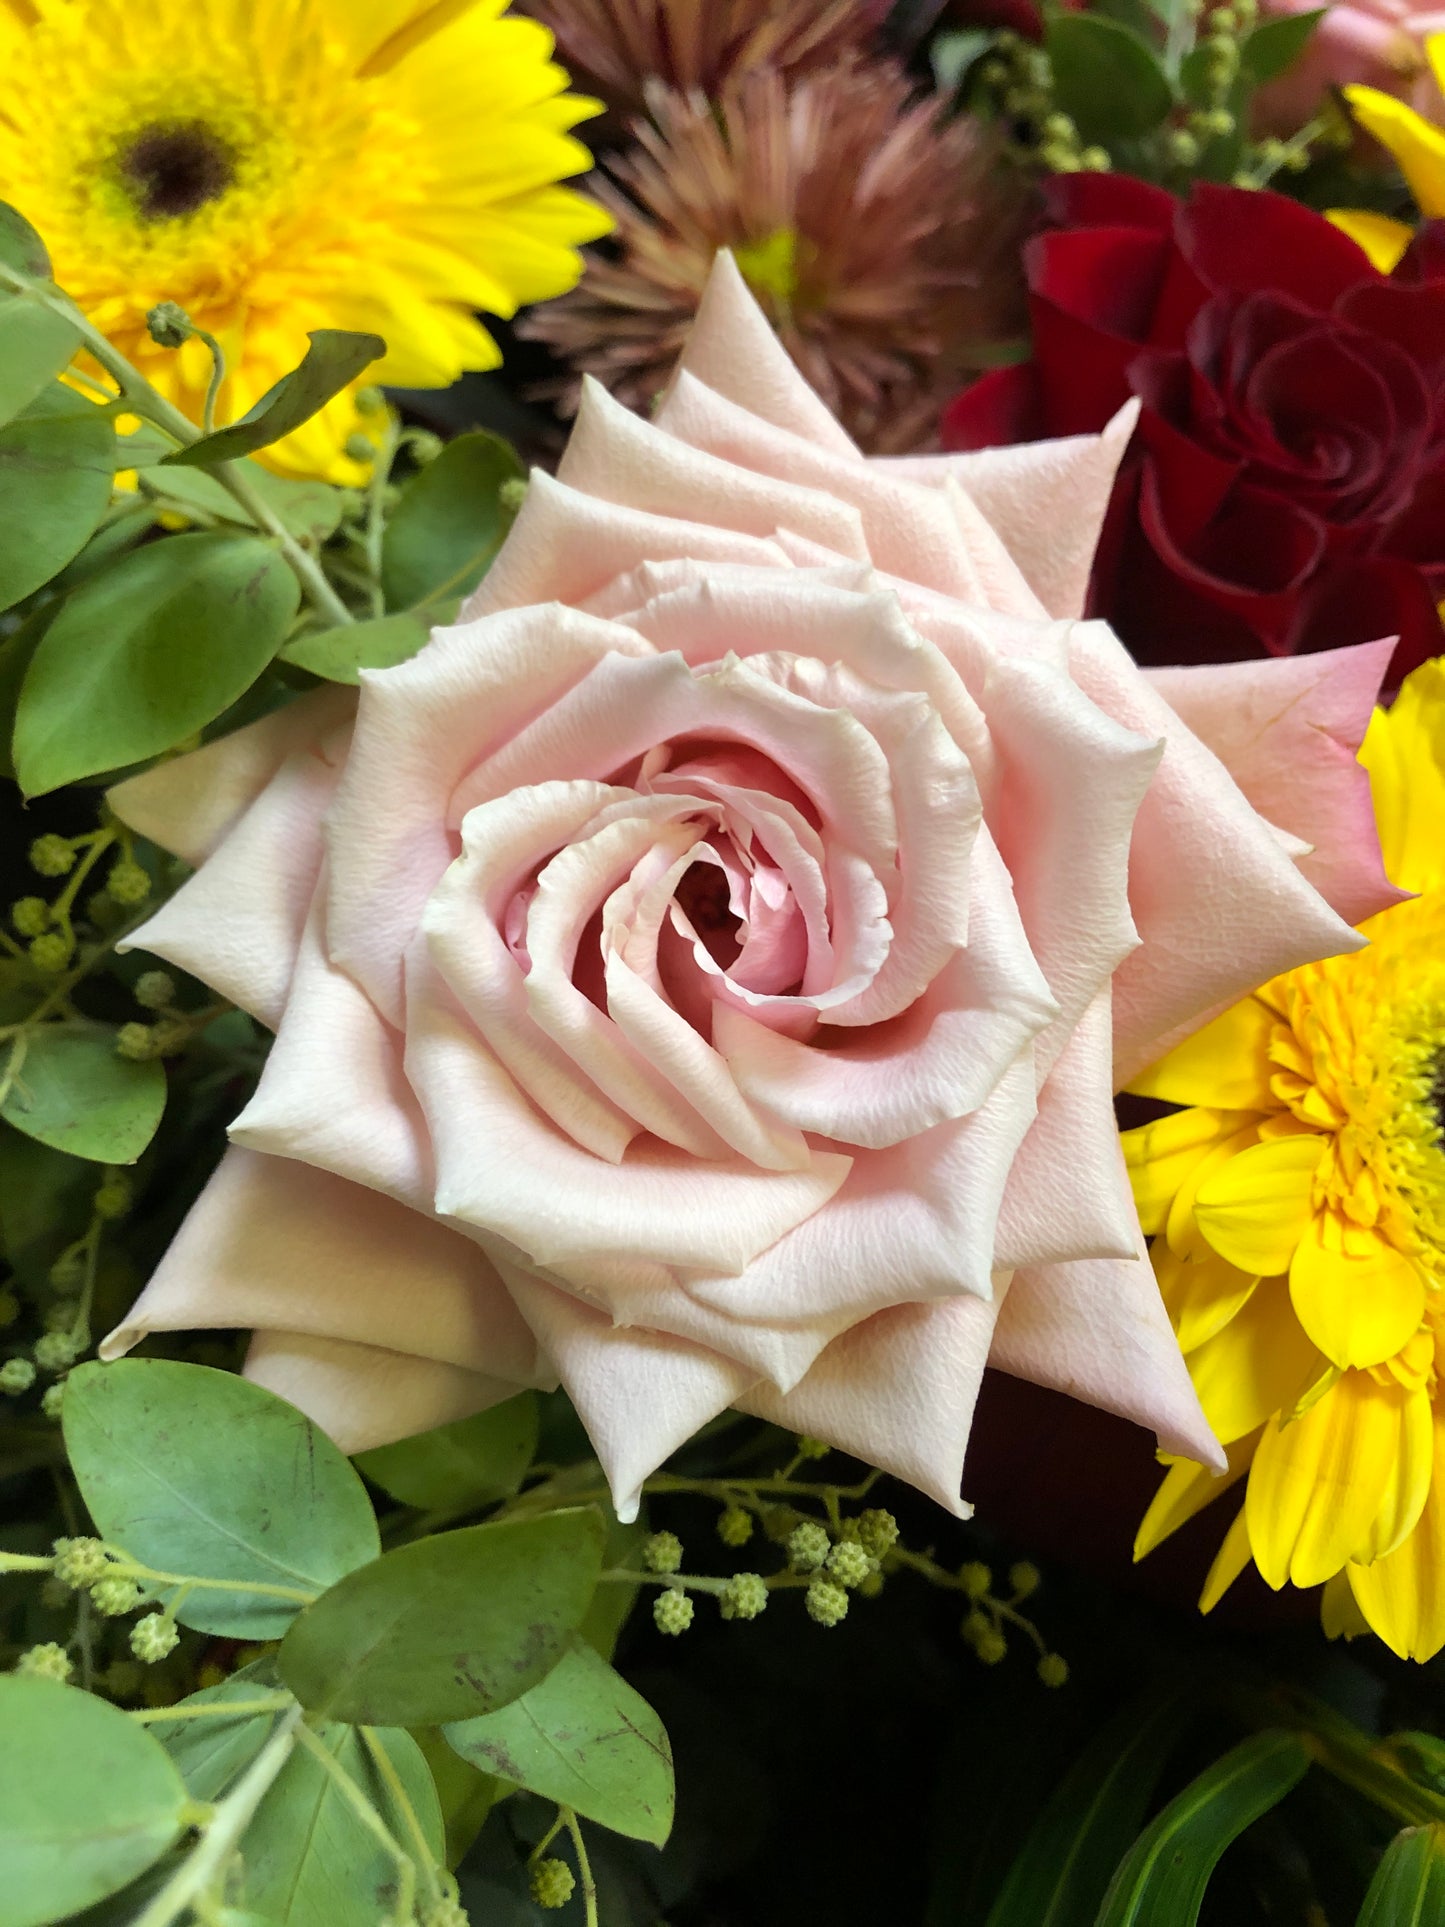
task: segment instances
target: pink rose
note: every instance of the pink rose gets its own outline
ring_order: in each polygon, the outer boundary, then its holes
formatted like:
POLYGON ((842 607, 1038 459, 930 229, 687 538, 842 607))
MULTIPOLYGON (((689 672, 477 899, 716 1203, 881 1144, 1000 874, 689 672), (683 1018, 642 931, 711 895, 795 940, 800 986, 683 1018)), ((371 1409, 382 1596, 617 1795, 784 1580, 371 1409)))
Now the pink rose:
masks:
POLYGON ((1389 899, 1354 754, 1389 647, 1177 674, 1164 697, 1102 625, 1076 621, 1127 418, 1101 436, 908 463, 865 462, 788 362, 727 258, 720 260, 677 380, 652 426, 590 389, 557 480, 536 474, 509 542, 463 620, 402 667, 312 695, 249 729, 120 786, 112 801, 123 818, 200 867, 133 941, 196 974, 276 1029, 275 1047, 226 1157, 108 1354, 157 1329, 254 1326, 248 1369, 357 1450, 561 1379, 588 1428, 624 1515, 659 1462, 728 1405, 820 1436, 911 1481, 955 1511, 973 1401, 986 1360, 1145 1422, 1171 1450, 1218 1461, 1146 1262, 1112 1117, 1112 1089, 1182 1032, 1271 974, 1358 943, 1299 867, 1354 916, 1389 899), (1240 759, 1242 790, 1201 737, 1240 759))
MULTIPOLYGON (((1445 102, 1424 51, 1425 37, 1445 29, 1445 9, 1414 8, 1405 0, 1343 0, 1329 7, 1298 60, 1278 79, 1263 90, 1256 101, 1261 124, 1289 132, 1299 129, 1324 107, 1332 90, 1351 84, 1366 84, 1399 97, 1429 119, 1445 118, 1445 102)), ((1264 18, 1315 11, 1316 0, 1262 0, 1261 13, 1264 18)))

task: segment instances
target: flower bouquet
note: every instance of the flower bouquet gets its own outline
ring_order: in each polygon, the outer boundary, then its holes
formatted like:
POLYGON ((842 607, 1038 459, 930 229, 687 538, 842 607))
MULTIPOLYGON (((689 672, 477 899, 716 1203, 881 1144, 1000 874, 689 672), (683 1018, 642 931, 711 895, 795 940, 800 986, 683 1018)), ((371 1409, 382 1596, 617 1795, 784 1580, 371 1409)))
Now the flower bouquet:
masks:
POLYGON ((0 1927, 751 1927, 816 1920, 1020 1927, 1433 1927, 1445 1906, 1445 635, 1445 35, 1387 7, 996 0, 154 0, 0 0, 0 861, 0 1927))

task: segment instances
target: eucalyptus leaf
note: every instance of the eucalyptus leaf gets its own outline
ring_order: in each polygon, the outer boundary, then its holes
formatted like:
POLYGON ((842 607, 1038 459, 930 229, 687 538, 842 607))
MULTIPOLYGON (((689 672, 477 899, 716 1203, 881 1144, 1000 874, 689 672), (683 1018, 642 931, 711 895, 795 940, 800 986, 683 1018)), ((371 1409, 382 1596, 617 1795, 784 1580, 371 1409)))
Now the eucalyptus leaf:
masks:
POLYGON ((89 1200, 95 1186, 95 1174, 84 1162, 13 1130, 0 1130, 0 1246, 10 1264, 23 1274, 34 1256, 45 1273, 60 1247, 76 1235, 89 1216, 89 1200))
POLYGON ((45 605, 32 610, 0 645, 0 733, 0 775, 13 781, 15 775, 12 750, 14 726, 24 680, 41 639, 59 611, 55 603, 48 601, 45 605))
POLYGON ((9 1674, 0 1680, 0 1927, 42 1927, 106 1898, 137 1878, 162 1855, 180 1833, 187 1796, 181 1777, 157 1740, 108 1702, 59 1683, 9 1674))
POLYGON ((1279 1803, 1304 1775, 1311 1763, 1310 1751, 1298 1733, 1269 1730, 1247 1739, 1197 1777, 1154 1818, 1120 1863, 1097 1916, 1096 1927, 1195 1927, 1210 1878, 1222 1853, 1246 1828, 1279 1803))
POLYGON ((1405 1830, 1395 1836, 1383 1855, 1357 1919, 1356 1927, 1438 1927, 1445 1918, 1445 1826, 1437 1824, 1405 1830))
POLYGON ((52 271, 49 256, 40 235, 19 210, 9 203, 0 201, 0 263, 32 280, 49 281, 52 271))
POLYGON ((1054 12, 1045 21, 1045 45, 1054 74, 1054 104, 1073 119, 1084 142, 1139 138, 1162 123, 1173 107, 1173 94, 1157 54, 1138 33, 1116 22, 1094 14, 1054 12))
POLYGON ((333 682, 358 685, 362 669, 388 669, 413 657, 429 640, 430 628, 422 613, 402 613, 301 635, 283 648, 280 659, 333 682))
POLYGON ((1296 63, 1329 9, 1320 8, 1310 12, 1282 14, 1259 24, 1240 43, 1240 65, 1242 74, 1256 85, 1261 85, 1281 75, 1296 63))
POLYGON ((435 1510, 487 1504, 516 1492, 536 1451, 539 1421, 535 1394, 526 1392, 472 1416, 358 1455, 354 1464, 371 1480, 406 1505, 435 1510))
MULTIPOLYGON (((245 1907, 282 1927, 338 1927, 396 1919, 397 1864, 360 1820, 325 1765, 300 1746, 292 1752, 247 1829, 242 1842, 245 1907)), ((323 1725, 313 1731, 316 1740, 361 1789, 402 1847, 414 1850, 410 1825, 379 1769, 362 1734, 344 1725, 323 1725)), ((377 1733, 433 1855, 439 1860, 444 1852, 444 1834, 438 1801, 428 1767, 415 1741, 406 1732, 384 1729, 377 1733)))
POLYGON ((282 1679, 310 1710, 351 1723, 437 1725, 494 1711, 533 1687, 559 1659, 588 1606, 601 1565, 603 1525, 594 1509, 576 1509, 438 1534, 400 1547, 343 1579, 298 1617, 283 1641, 276 1660, 282 1679))
POLYGON ((675 1791, 671 1750, 663 1724, 650 1705, 585 1642, 574 1639, 570 1649, 538 1684, 510 1704, 489 1715, 445 1726, 447 1742, 472 1764, 625 1835, 661 1846, 670 1833, 674 1815, 675 1791))
MULTIPOLYGON (((209 1579, 254 1582, 315 1595, 376 1556, 379 1543, 374 1516, 360 1479, 330 1440, 289 1403, 233 1374, 165 1359, 124 1359, 106 1366, 92 1361, 70 1373, 63 1406, 63 1426, 71 1465, 100 1534, 152 1569, 209 1579)), ((278 1638, 296 1616, 300 1601, 245 1591, 197 1588, 174 1607, 178 1620, 207 1633, 252 1640, 278 1638)), ((175 1588, 154 1588, 161 1597, 173 1597, 175 1588)))
MULTIPOLYGON (((218 1715, 154 1721, 149 1728, 177 1767, 193 1800, 215 1803, 257 1757, 274 1728, 277 1713, 238 1713, 233 1717, 218 1715)), ((276 1675, 270 1661, 261 1661, 237 1672, 215 1686, 192 1693, 176 1703, 176 1711, 253 1700, 278 1692, 276 1675)))
POLYGON ((46 304, 39 294, 23 293, 0 298, 0 425, 13 419, 70 363, 80 343, 81 336, 71 321, 46 304))
POLYGON ((114 466, 115 433, 108 417, 91 403, 82 411, 58 409, 55 390, 42 391, 22 414, 0 429, 0 609, 9 608, 53 578, 87 543, 109 504, 114 466))
POLYGON ((256 538, 216 531, 181 535, 135 550, 77 588, 39 643, 22 687, 14 739, 14 757, 21 788, 32 797, 83 777, 128 766, 169 749, 218 716, 252 684, 275 654, 298 605, 296 577, 269 544, 256 538))
POLYGON ((164 1069, 158 1061, 132 1062, 117 1056, 115 1030, 105 1025, 76 1021, 38 1026, 0 1047, 0 1064, 8 1056, 12 1073, 0 1114, 20 1132, 71 1156, 108 1164, 133 1164, 150 1142, 163 1114, 167 1089, 164 1069))
POLYGON ((239 421, 172 452, 164 458, 167 465, 209 466, 247 456, 285 437, 303 425, 386 351, 385 341, 375 334, 322 328, 309 333, 310 346, 300 366, 286 375, 239 421))
MULTIPOLYGON (((340 523, 341 492, 325 483, 276 475, 247 459, 241 470, 252 489, 265 501, 292 536, 314 543, 326 540, 340 523)), ((250 515, 215 476, 204 469, 166 466, 156 455, 137 472, 137 487, 144 495, 178 511, 250 530, 254 526, 250 515)))
POLYGON ((500 497, 504 482, 524 479, 524 470, 511 444, 486 431, 475 430, 448 442, 436 459, 405 484, 385 528, 382 558, 382 580, 388 608, 412 609, 450 597, 462 596, 474 589, 498 551, 514 517, 500 497))
POLYGON ((1116 1865, 1137 1836, 1165 1759, 1179 1735, 1179 1700, 1172 1696, 1131 1705, 1087 1746, 1037 1816, 988 1916, 985 1927, 1092 1927, 1116 1865))
POLYGON ((446 1864, 455 1869, 476 1837, 499 1796, 500 1786, 494 1778, 478 1770, 448 1745, 442 1728, 419 1727, 413 1730, 435 1784, 446 1835, 446 1864))

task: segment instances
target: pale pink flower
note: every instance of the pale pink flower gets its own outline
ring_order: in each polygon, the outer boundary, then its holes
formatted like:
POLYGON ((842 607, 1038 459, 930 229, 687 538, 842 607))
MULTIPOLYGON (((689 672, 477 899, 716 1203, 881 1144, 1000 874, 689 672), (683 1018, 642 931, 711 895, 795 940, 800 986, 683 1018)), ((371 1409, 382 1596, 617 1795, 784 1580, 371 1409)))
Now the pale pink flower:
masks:
POLYGON ((1104 626, 1077 619, 1127 417, 1098 437, 896 463, 865 461, 797 373, 723 256, 671 392, 651 425, 590 386, 557 480, 537 473, 507 545, 462 620, 402 667, 310 695, 257 725, 118 787, 117 813, 199 867, 134 940, 232 997, 278 1033, 224 1160, 107 1355, 158 1329, 253 1326, 248 1369, 357 1450, 561 1380, 587 1426, 625 1516, 658 1463, 729 1405, 818 1436, 910 1481, 956 1512, 974 1397, 988 1361, 1145 1423, 1171 1451, 1218 1462, 1139 1237, 1111 1110, 1112 1090, 1177 1037, 1272 974, 1359 943, 1325 898, 1389 902, 1353 756, 1389 647, 1148 677, 1104 626), (1239 758, 1242 789, 1201 737, 1239 758))
MULTIPOLYGON (((1302 126, 1324 107, 1332 90, 1351 84, 1367 84, 1398 97, 1431 120, 1445 119, 1445 104, 1423 49, 1426 36, 1445 30, 1445 10, 1416 9, 1405 0, 1343 0, 1329 7, 1297 63, 1260 93, 1258 107, 1263 122, 1289 132, 1302 126)), ((1261 13, 1264 18, 1315 11, 1313 0, 1262 0, 1261 13)))

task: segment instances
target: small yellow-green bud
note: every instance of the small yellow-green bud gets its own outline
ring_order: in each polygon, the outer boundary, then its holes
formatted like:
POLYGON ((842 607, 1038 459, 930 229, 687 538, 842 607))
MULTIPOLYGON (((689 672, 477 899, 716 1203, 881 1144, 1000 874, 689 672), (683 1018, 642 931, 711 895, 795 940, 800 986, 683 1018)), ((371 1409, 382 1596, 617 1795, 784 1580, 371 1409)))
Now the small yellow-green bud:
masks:
POLYGON ((664 1531, 652 1534, 644 1543, 642 1550, 642 1563, 648 1571, 658 1574, 672 1574, 680 1570, 683 1560, 683 1548, 679 1539, 673 1533, 664 1531))
POLYGON ((386 398, 380 387, 373 385, 366 385, 357 390, 354 397, 354 404, 357 414, 365 418, 383 415, 387 407, 386 398))
POLYGON ((64 1383, 57 1381, 46 1388, 41 1401, 41 1411, 46 1418, 58 1422, 62 1415, 64 1395, 64 1383))
POLYGON ((861 1544, 845 1540, 834 1546, 827 1557, 827 1569, 840 1584, 850 1590, 860 1585, 872 1569, 872 1562, 861 1544))
POLYGON ((1047 1653, 1039 1658, 1036 1671, 1041 1683, 1050 1688, 1058 1688, 1066 1684, 1069 1676, 1069 1668, 1064 1658, 1056 1653, 1047 1653))
POLYGON ((29 1358, 13 1357, 0 1364, 0 1394, 13 1397, 23 1395, 35 1383, 36 1369, 34 1364, 29 1358))
POLYGON ((30 866, 43 876, 57 878, 68 874, 75 864, 76 854, 70 841, 56 834, 44 834, 32 842, 29 852, 30 866))
POLYGON ((55 1539, 53 1575, 71 1589, 87 1588, 106 1576, 111 1566, 101 1540, 89 1537, 55 1539))
POLYGON ((46 1308, 43 1315, 44 1327, 47 1333, 69 1332, 74 1328, 76 1312, 73 1302, 63 1299, 57 1299, 46 1308))
POLYGON ((857 1518, 858 1539, 866 1551, 876 1559, 881 1559, 898 1542, 900 1531, 895 1516, 885 1509, 872 1508, 863 1512, 857 1518))
POLYGON ((694 1615, 694 1605, 692 1600, 682 1589, 668 1588, 660 1592, 654 1602, 653 1617, 658 1630, 667 1635, 676 1636, 686 1631, 691 1625, 694 1615))
POLYGON ((117 1054, 126 1060, 136 1062, 145 1061, 157 1055, 153 1026, 132 1021, 121 1026, 116 1036, 115 1047, 117 1054))
POLYGON ((407 440, 411 455, 418 466, 427 466, 437 459, 445 445, 441 437, 433 432, 425 430, 414 430, 407 440))
POLYGON ((24 1677, 49 1679, 64 1683, 69 1682, 73 1670, 71 1662, 64 1648, 55 1642, 46 1642, 32 1647, 20 1655, 15 1666, 15 1672, 24 1677))
POLYGON ((976 1609, 967 1614, 963 1619, 960 1626, 960 1636, 971 1645, 975 1645, 993 1631, 993 1622, 986 1613, 976 1609))
POLYGON ((1238 31, 1239 21, 1237 13, 1230 7, 1215 8, 1208 16, 1207 25, 1211 34, 1223 38, 1233 38, 1238 31))
POLYGON ((173 301, 164 301, 150 308, 146 317, 147 331, 155 344, 166 349, 179 349, 195 332, 194 326, 184 309, 173 301))
POLYGON ((130 1209, 133 1199, 131 1187, 125 1179, 117 1175, 111 1175, 92 1195, 92 1208, 96 1215, 106 1221, 115 1221, 125 1216, 130 1209))
POLYGON ((510 477, 503 481, 499 489, 499 503, 503 510, 509 514, 514 515, 520 512, 527 493, 528 483, 526 479, 518 477, 510 477))
POLYGON ((52 931, 34 938, 28 946, 28 955, 33 966, 43 974, 54 975, 63 971, 69 962, 73 951, 73 941, 61 931, 52 931))
POLYGON ((1044 137, 1066 144, 1077 141, 1077 128, 1071 117, 1058 111, 1046 115, 1041 130, 1044 137))
POLYGON ((555 1910, 565 1906, 571 1898, 575 1887, 575 1877, 570 1867, 560 1859, 546 1858, 534 1862, 529 1871, 529 1892, 534 1903, 544 1909, 555 1910))
POLYGON ((6 1329, 15 1322, 20 1313, 20 1302, 13 1292, 7 1289, 0 1289, 0 1329, 6 1329))
POLYGON ((1248 168, 1237 170, 1231 179, 1231 185, 1238 189, 1249 190, 1257 190, 1261 185, 1248 168))
POLYGON ((738 1573, 731 1578, 721 1596, 721 1614, 724 1619, 752 1620, 758 1617, 766 1608, 768 1601, 768 1589, 761 1575, 754 1573, 738 1573))
POLYGON ((37 1367, 43 1372, 51 1375, 65 1370, 74 1363, 80 1352, 80 1347, 69 1331, 56 1330, 48 1332, 38 1339, 32 1350, 37 1367))
POLYGON ((1234 133, 1237 125, 1235 116, 1226 109, 1216 108, 1191 117, 1191 126, 1208 138, 1224 138, 1234 133))
POLYGON ((470 1927, 470 1917, 457 1898, 449 1895, 440 1898, 427 1907, 422 1916, 422 1927, 470 1927))
POLYGON ((1021 1601, 1036 1593, 1041 1582, 1041 1575, 1036 1565, 1029 1561, 1018 1561, 1009 1568, 1009 1581, 1012 1588, 1015 1601, 1021 1601))
POLYGON ((1107 150, 1101 146, 1093 145, 1083 149, 1079 158, 1081 167, 1084 171, 1109 172, 1113 163, 1107 150))
POLYGON ((61 1254, 50 1267, 47 1280, 53 1290, 63 1295, 78 1292, 84 1283, 85 1271, 84 1259, 76 1249, 72 1248, 61 1254))
POLYGON ((973 1642, 973 1647, 976 1655, 983 1664, 992 1666, 1002 1661, 1007 1653, 1007 1642, 1002 1633, 995 1628, 991 1628, 973 1642))
POLYGON ((811 1579, 805 1593, 805 1603, 808 1614, 818 1624, 829 1627, 836 1625, 846 1617, 849 1605, 848 1592, 833 1579, 818 1574, 811 1579))
POLYGON ((752 1515, 742 1507, 728 1506, 719 1517, 716 1528, 719 1539, 730 1548, 739 1548, 747 1543, 752 1536, 754 1525, 752 1515))
POLYGON ((19 899, 12 904, 10 913, 12 925, 20 935, 29 938, 38 937, 46 931, 50 922, 50 906, 45 900, 37 896, 28 896, 19 899))
POLYGON ((1200 149, 1198 138, 1187 129, 1182 127, 1171 129, 1165 139, 1166 156, 1172 165, 1186 169, 1194 166, 1199 159, 1200 149))
POLYGON ((131 1626, 129 1638, 131 1649, 137 1659, 146 1664, 153 1664, 166 1658, 175 1648, 179 1640, 179 1632, 174 1620, 160 1612, 151 1612, 131 1626))
POLYGON ((815 1572, 823 1566, 831 1550, 829 1534, 823 1526, 815 1521, 805 1520, 792 1529, 786 1543, 791 1570, 801 1574, 815 1572))
POLYGON ((106 891, 116 903, 124 907, 134 907, 145 901, 152 891, 151 879, 144 868, 133 861, 121 860, 112 866, 106 880, 106 891))
POLYGON ((130 1578, 112 1574, 99 1579, 90 1587, 90 1597, 97 1611, 108 1617, 119 1617, 131 1611, 140 1603, 142 1595, 140 1587, 130 1578))
POLYGON ((161 1010, 173 1004, 177 989, 173 979, 165 970, 147 970, 137 978, 133 991, 135 1001, 143 1008, 151 1010, 161 1010))
POLYGON ((809 1435, 799 1435, 796 1442, 796 1455, 808 1461, 816 1461, 826 1457, 832 1448, 824 1441, 809 1435))
POLYGON ((960 1568, 959 1577, 962 1588, 967 1597, 974 1600, 982 1599, 991 1589, 993 1576, 989 1567, 981 1562, 974 1561, 967 1563, 960 1568))
POLYGON ((377 447, 368 435, 357 431, 346 438, 343 453, 353 462, 365 464, 374 461, 377 447))

